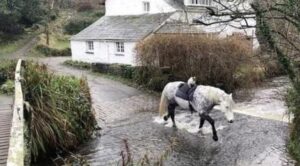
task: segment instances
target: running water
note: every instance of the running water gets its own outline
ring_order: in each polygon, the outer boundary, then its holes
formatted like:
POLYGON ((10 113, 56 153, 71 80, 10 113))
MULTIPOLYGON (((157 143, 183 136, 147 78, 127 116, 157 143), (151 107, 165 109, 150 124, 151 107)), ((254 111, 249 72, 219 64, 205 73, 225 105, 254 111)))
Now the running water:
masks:
MULTIPOLYGON (((278 77, 264 83, 261 87, 251 90, 250 95, 247 99, 241 99, 239 98, 235 105, 234 112, 236 112, 236 121, 239 121, 240 116, 245 116, 247 120, 254 118, 260 118, 256 120, 257 125, 253 125, 260 131, 246 129, 242 129, 250 123, 248 122, 240 123, 238 127, 234 127, 235 123, 231 124, 226 123, 224 119, 217 118, 222 114, 212 111, 212 117, 216 119, 218 133, 226 133, 225 138, 229 134, 229 130, 233 128, 245 130, 235 137, 236 141, 237 147, 242 144, 247 144, 247 142, 252 142, 253 146, 245 147, 239 150, 239 157, 236 158, 233 165, 250 165, 248 166, 265 165, 279 166, 286 165, 294 165, 294 161, 291 160, 288 155, 285 148, 285 143, 288 134, 287 130, 282 127, 277 129, 278 131, 277 136, 270 136, 271 128, 268 128, 275 123, 286 124, 293 118, 287 114, 287 107, 284 101, 284 97, 290 84, 287 77, 278 77), (252 150, 257 141, 265 141, 267 140, 272 141, 255 147, 258 148, 265 146, 264 149, 258 150, 261 151, 253 155, 256 157, 251 157, 252 150), (260 119, 270 120, 271 124, 260 124, 260 119), (240 136, 243 137, 243 143, 237 143, 240 136), (261 131, 263 132, 264 137, 258 138, 261 131), (246 158, 240 157, 246 154, 246 158), (252 141, 248 140, 254 138, 252 141), (248 137, 247 134, 251 134, 248 137)), ((192 114, 188 111, 180 110, 176 110, 176 124, 178 129, 182 131, 186 131, 197 137, 206 137, 208 140, 212 134, 211 126, 207 123, 206 123, 200 132, 199 127, 199 116, 196 114, 192 114)), ((162 125, 162 124, 166 127, 171 128, 173 123, 170 118, 166 123, 160 116, 155 116, 153 122, 162 125)), ((220 161, 216 163, 210 163, 210 165, 220 165, 220 161)), ((220 142, 221 146, 224 146, 222 142, 222 139, 220 142)), ((216 162, 214 159, 209 162, 216 162)), ((237 130, 232 132, 238 132, 237 130)))

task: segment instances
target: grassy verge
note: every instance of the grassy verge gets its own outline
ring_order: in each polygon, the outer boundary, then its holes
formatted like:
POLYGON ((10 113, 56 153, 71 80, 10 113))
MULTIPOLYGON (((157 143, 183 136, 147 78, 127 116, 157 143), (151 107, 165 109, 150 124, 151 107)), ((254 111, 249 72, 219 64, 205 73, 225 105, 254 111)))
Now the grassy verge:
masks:
POLYGON ((14 77, 14 73, 16 65, 16 61, 10 60, 1 60, 0 63, 0 93, 3 94, 12 95, 14 91, 14 81, 13 83, 14 77))
POLYGON ((28 43, 36 34, 23 34, 25 35, 18 36, 17 39, 13 39, 4 41, 0 41, 0 58, 5 58, 9 57, 10 54, 16 51, 28 43))
MULTIPOLYGON (((109 73, 102 73, 92 70, 92 65, 89 63, 82 62, 76 61, 68 60, 64 62, 63 65, 74 68, 84 70, 90 70, 90 73, 96 76, 100 76, 108 79, 120 82, 129 86, 134 87, 147 93, 158 96, 160 95, 160 93, 156 91, 152 90, 148 88, 144 85, 139 84, 132 79, 126 78, 120 75, 113 74, 109 73)), ((114 71, 113 73, 115 73, 114 71)))

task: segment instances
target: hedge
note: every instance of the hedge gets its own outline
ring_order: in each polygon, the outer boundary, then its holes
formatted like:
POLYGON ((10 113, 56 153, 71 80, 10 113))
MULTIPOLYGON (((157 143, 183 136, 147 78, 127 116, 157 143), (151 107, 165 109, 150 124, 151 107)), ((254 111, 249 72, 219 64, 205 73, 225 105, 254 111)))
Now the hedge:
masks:
POLYGON ((37 45, 36 48, 36 50, 43 54, 43 55, 48 56, 55 56, 53 57, 60 56, 71 56, 71 50, 70 48, 62 49, 63 50, 47 47, 49 46, 41 45, 37 45))

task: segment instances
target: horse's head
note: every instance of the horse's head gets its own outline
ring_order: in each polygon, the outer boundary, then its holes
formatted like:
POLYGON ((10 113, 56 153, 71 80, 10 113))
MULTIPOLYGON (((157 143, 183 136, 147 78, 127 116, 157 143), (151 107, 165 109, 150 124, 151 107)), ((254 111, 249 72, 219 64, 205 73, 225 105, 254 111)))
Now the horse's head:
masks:
POLYGON ((221 98, 220 107, 221 111, 224 112, 225 116, 229 123, 233 123, 234 119, 234 115, 232 110, 234 105, 234 100, 233 102, 232 94, 228 95, 226 95, 221 98))
POLYGON ((191 87, 194 87, 192 86, 196 85, 196 77, 190 77, 188 81, 187 80, 187 84, 191 87))

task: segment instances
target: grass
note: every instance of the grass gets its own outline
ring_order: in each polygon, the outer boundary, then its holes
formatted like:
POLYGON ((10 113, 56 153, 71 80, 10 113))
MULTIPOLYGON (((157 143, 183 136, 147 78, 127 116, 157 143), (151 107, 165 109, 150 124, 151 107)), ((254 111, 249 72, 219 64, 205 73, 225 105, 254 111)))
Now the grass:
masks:
POLYGON ((8 40, 4 41, 0 41, 0 58, 6 58, 10 56, 8 55, 16 51, 28 43, 28 41, 32 39, 35 35, 36 34, 23 34, 25 35, 18 36, 17 39, 8 40))
MULTIPOLYGON (((48 47, 57 49, 62 50, 68 48, 70 48, 70 42, 69 40, 70 36, 68 35, 63 35, 63 36, 59 34, 54 33, 53 32, 50 36, 49 44, 48 47)), ((45 34, 41 34, 40 36, 39 34, 39 43, 38 41, 37 45, 47 45, 46 42, 46 36, 45 34)))
POLYGON ((62 76, 57 76, 52 73, 48 72, 47 67, 43 65, 42 66, 32 63, 26 63, 26 71, 24 77, 25 80, 23 85, 24 89, 23 89, 26 100, 28 103, 26 109, 31 112, 30 124, 31 152, 34 160, 40 159, 44 156, 62 151, 65 152, 72 150, 85 141, 89 139, 96 126, 96 122, 91 105, 91 99, 88 86, 86 81, 84 78, 78 79, 74 77, 62 76))
POLYGON ((58 49, 62 50, 68 48, 70 48, 70 44, 69 37, 64 38, 66 39, 56 38, 56 40, 53 44, 52 47, 58 49))
POLYGON ((5 83, 0 86, 0 94, 13 95, 14 93, 14 81, 12 80, 7 80, 5 83))

